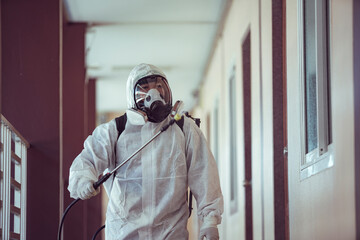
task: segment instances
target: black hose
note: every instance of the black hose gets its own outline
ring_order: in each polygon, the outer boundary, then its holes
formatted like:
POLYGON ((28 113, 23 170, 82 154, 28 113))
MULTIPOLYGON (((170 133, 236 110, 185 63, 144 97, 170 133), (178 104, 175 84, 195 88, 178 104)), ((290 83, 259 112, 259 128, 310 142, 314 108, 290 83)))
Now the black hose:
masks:
POLYGON ((58 240, 61 240, 62 229, 65 218, 65 217, 70 209, 71 209, 72 206, 77 203, 80 199, 81 198, 78 198, 74 200, 66 209, 63 214, 60 225, 59 224, 58 235, 58 240))
POLYGON ((188 218, 190 218, 193 208, 192 207, 192 195, 193 195, 191 191, 190 190, 189 197, 189 214, 188 218))
POLYGON ((98 229, 95 233, 92 238, 92 240, 95 240, 96 237, 101 230, 105 228, 105 225, 104 225, 98 229))

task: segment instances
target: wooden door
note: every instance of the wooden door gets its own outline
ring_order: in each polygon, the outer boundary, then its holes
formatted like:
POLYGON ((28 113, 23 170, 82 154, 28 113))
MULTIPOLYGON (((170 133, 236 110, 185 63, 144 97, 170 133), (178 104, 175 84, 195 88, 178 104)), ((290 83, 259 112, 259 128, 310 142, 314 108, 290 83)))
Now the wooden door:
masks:
POLYGON ((287 152, 287 97, 286 86, 287 82, 286 75, 286 0, 273 0, 272 9, 272 27, 273 41, 272 45, 273 63, 273 140, 274 144, 273 148, 274 174, 274 211, 275 239, 289 239, 289 214, 288 203, 287 152))
POLYGON ((252 199, 252 187, 251 182, 252 178, 251 173, 252 158, 251 151, 251 144, 252 140, 251 131, 251 53, 250 30, 242 44, 243 80, 243 93, 244 115, 244 143, 245 161, 244 174, 245 178, 243 184, 245 191, 245 240, 252 240, 253 236, 252 199))

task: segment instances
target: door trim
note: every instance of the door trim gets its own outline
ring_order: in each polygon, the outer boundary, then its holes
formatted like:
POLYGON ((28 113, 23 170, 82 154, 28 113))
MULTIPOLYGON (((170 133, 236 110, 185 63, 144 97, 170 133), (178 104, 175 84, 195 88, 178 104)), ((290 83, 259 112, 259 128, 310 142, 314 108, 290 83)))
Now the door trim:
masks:
MULTIPOLYGON (((360 21, 360 1, 353 1, 353 47, 353 57, 354 79, 354 125, 354 130, 355 146, 360 146, 360 93, 360 69, 356 66, 360 66, 360 27, 359 29, 360 21)), ((360 239, 360 147, 355 147, 355 191, 356 199, 355 197, 356 205, 356 239, 360 239)))

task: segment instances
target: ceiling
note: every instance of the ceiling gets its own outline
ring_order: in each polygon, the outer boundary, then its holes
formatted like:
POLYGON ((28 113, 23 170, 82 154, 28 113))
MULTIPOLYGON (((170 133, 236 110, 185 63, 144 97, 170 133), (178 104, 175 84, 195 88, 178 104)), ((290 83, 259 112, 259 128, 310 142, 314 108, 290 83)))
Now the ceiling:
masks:
POLYGON ((173 95, 173 100, 183 100, 185 104, 185 110, 191 110, 196 103, 197 90, 202 79, 220 25, 227 0, 184 0, 180 1, 166 0, 65 0, 65 8, 70 22, 86 22, 88 26, 86 37, 86 67, 88 76, 97 79, 96 105, 98 113, 107 112, 117 112, 125 110, 127 106, 125 92, 126 81, 129 73, 134 66, 140 63, 148 63, 156 65, 164 71, 167 76, 173 95))

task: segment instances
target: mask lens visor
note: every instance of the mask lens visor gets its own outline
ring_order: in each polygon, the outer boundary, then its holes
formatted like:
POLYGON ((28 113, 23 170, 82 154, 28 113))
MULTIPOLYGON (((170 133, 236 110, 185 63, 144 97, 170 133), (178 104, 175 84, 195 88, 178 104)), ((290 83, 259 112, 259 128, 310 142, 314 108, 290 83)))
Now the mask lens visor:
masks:
POLYGON ((166 104, 170 104, 171 99, 170 96, 170 90, 168 84, 164 78, 160 76, 150 76, 139 80, 136 85, 134 94, 136 106, 141 110, 144 106, 144 102, 148 92, 152 89, 156 89, 159 93, 161 98, 165 101, 166 104))

